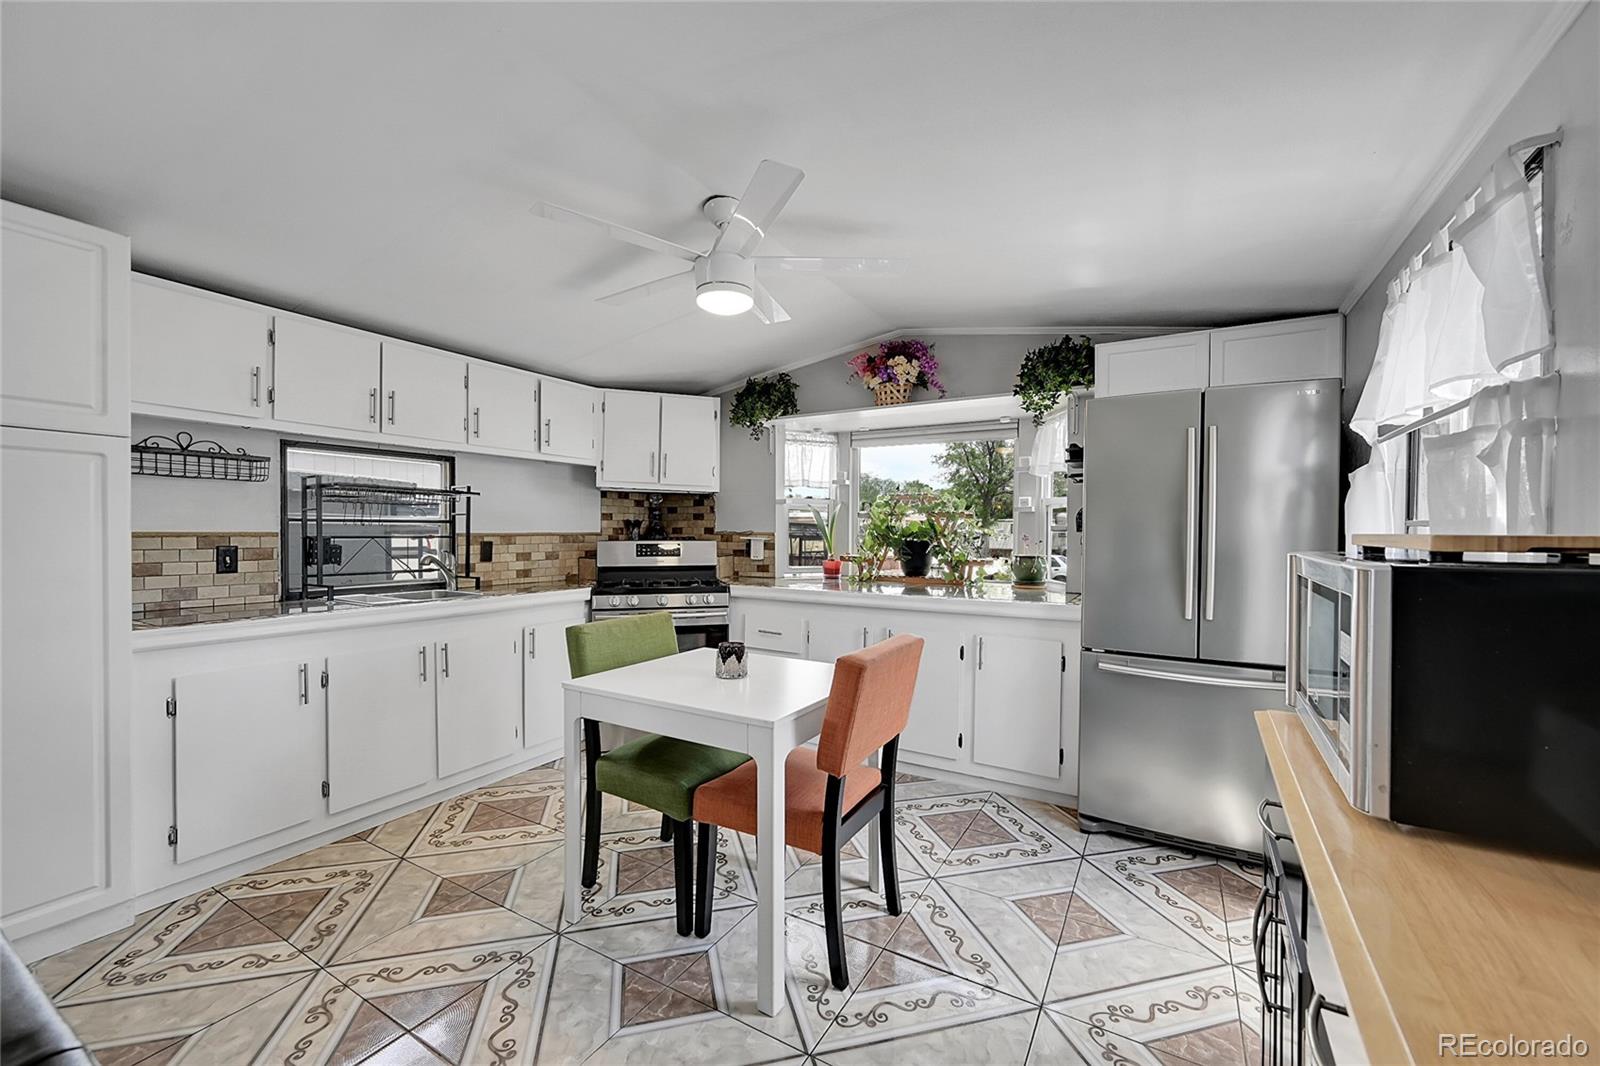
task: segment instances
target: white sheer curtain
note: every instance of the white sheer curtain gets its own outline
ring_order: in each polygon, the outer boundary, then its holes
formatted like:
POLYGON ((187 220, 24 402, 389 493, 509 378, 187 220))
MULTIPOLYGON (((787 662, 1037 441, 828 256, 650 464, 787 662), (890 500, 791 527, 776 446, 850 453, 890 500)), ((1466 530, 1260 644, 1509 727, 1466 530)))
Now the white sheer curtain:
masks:
POLYGON ((785 474, 784 497, 789 498, 801 497, 818 498, 831 497, 837 477, 838 465, 838 438, 830 434, 791 431, 785 434, 785 474))
POLYGON ((1557 376, 1538 377, 1538 357, 1554 349, 1536 230, 1533 195, 1518 163, 1508 154, 1500 159, 1474 195, 1390 284, 1372 369, 1351 421, 1351 429, 1374 445, 1371 461, 1353 474, 1345 502, 1348 532, 1401 532, 1405 522, 1395 485, 1404 438, 1378 443, 1383 427, 1405 425, 1455 406, 1448 431, 1424 434, 1421 445, 1427 462, 1428 521, 1433 532, 1543 532, 1549 529, 1549 460, 1554 447, 1557 376))

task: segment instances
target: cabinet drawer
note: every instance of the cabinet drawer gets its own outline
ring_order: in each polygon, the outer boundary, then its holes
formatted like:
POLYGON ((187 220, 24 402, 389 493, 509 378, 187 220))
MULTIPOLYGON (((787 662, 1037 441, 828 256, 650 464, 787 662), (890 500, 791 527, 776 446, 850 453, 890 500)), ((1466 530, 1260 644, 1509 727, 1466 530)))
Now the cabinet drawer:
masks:
POLYGON ((804 620, 798 613, 780 608, 753 605, 745 609, 744 642, 750 649, 796 655, 803 655, 805 648, 804 620))

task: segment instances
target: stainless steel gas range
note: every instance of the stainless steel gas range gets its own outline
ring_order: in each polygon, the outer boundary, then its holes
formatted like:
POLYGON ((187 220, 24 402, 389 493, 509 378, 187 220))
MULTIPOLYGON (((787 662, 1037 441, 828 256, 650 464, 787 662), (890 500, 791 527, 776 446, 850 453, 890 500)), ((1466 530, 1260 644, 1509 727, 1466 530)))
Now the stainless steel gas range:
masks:
POLYGON ((602 541, 597 545, 596 582, 590 599, 591 620, 663 611, 671 614, 681 650, 716 645, 728 637, 729 587, 717 577, 717 544, 713 541, 689 540, 653 540, 645 541, 602 541))

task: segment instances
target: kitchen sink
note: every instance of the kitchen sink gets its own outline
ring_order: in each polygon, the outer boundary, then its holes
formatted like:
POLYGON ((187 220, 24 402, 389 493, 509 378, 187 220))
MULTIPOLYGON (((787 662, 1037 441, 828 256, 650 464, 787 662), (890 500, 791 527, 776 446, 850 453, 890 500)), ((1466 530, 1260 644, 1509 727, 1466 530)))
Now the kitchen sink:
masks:
POLYGON ((379 606, 423 602, 434 602, 473 598, 482 596, 481 592, 474 590, 425 589, 377 593, 349 593, 336 596, 336 602, 352 605, 365 606, 379 606))

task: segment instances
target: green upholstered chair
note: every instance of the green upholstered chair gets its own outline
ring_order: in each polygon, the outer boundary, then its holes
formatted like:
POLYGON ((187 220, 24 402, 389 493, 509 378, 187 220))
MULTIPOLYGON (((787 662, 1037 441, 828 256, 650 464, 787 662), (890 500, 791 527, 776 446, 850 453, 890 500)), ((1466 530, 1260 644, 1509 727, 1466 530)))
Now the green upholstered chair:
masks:
MULTIPOLYGON (((691 933, 693 914, 693 836, 691 822, 694 788, 749 761, 747 755, 684 740, 647 733, 602 754, 598 722, 583 721, 586 771, 584 847, 581 881, 586 888, 596 883, 601 825, 601 792, 657 809, 671 825, 674 849, 678 929, 681 936, 691 933)), ((679 650, 671 616, 664 612, 628 616, 572 626, 566 630, 571 675, 576 678, 676 654, 679 650)))

